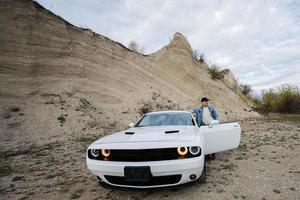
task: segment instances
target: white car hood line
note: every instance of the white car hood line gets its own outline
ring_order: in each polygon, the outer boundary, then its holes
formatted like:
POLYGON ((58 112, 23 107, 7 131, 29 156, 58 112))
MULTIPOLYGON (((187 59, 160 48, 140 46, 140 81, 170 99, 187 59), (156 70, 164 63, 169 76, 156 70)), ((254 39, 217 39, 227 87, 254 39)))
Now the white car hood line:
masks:
POLYGON ((112 134, 98 140, 93 144, 100 144, 121 143, 129 143, 152 142, 182 142, 195 141, 196 133, 196 126, 153 126, 149 127, 134 127, 126 130, 112 134), (178 131, 180 132, 166 133, 165 131, 178 131), (124 133, 129 132, 129 135, 124 133))

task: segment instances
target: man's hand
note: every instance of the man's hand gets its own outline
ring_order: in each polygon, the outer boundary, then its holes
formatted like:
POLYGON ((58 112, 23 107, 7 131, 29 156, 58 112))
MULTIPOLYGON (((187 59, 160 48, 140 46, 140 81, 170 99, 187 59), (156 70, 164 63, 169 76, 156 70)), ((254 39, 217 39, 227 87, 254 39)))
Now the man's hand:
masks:
POLYGON ((209 125, 208 127, 211 128, 215 125, 219 124, 219 121, 217 120, 212 120, 209 125))
POLYGON ((192 112, 193 117, 196 118, 196 113, 194 112, 192 112))

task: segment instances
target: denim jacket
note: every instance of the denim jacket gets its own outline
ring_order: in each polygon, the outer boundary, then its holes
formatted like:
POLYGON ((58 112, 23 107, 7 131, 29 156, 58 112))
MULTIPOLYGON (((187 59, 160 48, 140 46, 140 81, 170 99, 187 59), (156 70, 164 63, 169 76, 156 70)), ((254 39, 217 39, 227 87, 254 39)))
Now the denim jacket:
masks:
MULTIPOLYGON (((199 127, 202 125, 203 125, 202 119, 203 115, 203 107, 202 106, 195 108, 191 111, 196 113, 196 121, 199 127)), ((210 112, 211 116, 214 120, 218 120, 218 116, 219 118, 217 111, 213 108, 215 107, 209 106, 208 108, 210 112)))

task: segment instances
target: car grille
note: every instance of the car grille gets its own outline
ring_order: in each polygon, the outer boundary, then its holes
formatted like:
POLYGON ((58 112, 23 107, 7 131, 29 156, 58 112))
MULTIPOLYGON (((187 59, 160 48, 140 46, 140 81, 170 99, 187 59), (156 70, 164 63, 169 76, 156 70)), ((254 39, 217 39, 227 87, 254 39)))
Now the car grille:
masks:
POLYGON ((141 149, 137 150, 133 149, 129 149, 111 150, 111 155, 110 153, 109 160, 112 161, 124 161, 128 162, 147 161, 152 161, 169 160, 178 159, 178 157, 177 148, 165 148, 161 149, 141 149))
POLYGON ((115 176, 111 176, 105 175, 105 178, 109 183, 119 185, 138 186, 148 186, 165 185, 174 184, 178 183, 181 179, 182 175, 178 174, 178 175, 159 176, 155 176, 150 179, 150 181, 127 181, 126 182, 125 177, 115 176))

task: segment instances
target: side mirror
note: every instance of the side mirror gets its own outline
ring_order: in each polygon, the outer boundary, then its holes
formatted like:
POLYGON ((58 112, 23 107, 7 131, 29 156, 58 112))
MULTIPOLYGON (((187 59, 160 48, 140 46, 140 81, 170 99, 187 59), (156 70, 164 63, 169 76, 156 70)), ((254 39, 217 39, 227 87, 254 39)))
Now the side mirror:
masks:
POLYGON ((130 128, 134 127, 134 123, 131 123, 127 126, 130 128))
POLYGON ((217 120, 212 120, 209 125, 208 127, 211 128, 215 125, 219 124, 219 121, 217 120))

